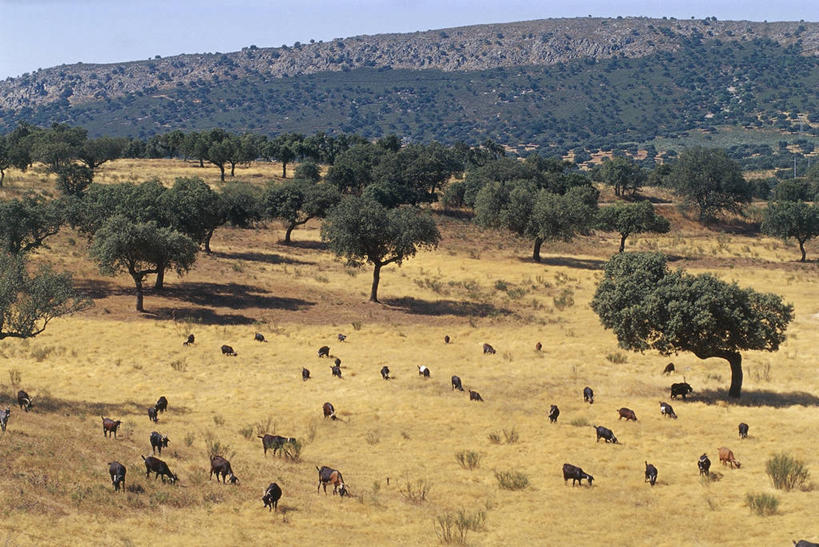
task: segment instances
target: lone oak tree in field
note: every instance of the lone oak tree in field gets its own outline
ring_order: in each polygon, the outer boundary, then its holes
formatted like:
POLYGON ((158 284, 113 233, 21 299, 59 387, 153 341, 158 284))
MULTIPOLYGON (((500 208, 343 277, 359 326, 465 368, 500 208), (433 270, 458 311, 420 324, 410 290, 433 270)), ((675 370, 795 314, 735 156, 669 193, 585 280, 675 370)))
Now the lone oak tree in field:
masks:
POLYGON ((137 223, 121 215, 117 215, 107 220, 103 226, 95 233, 90 252, 91 256, 98 262, 101 272, 108 275, 115 275, 124 270, 130 274, 135 284, 136 292, 136 311, 143 312, 143 283, 146 275, 159 273, 160 267, 173 267, 180 275, 191 267, 196 258, 197 244, 188 237, 170 228, 160 227, 153 221, 137 223))
POLYGON ((645 181, 647 177, 645 173, 631 158, 619 157, 614 158, 604 160, 597 173, 601 181, 614 188, 616 196, 624 195, 627 190, 631 190, 633 195, 645 181))
POLYGON ((770 293, 760 293, 748 288, 741 288, 735 283, 727 283, 710 274, 691 275, 681 271, 671 272, 667 267, 665 255, 657 253, 622 253, 612 257, 605 267, 605 273, 591 302, 592 309, 598 314, 604 327, 613 330, 621 347, 635 351, 656 350, 665 355, 688 350, 701 359, 716 357, 727 360, 731 366, 732 377, 729 396, 740 398, 743 377, 740 350, 776 351, 785 338, 785 331, 792 318, 793 307, 783 303, 780 296, 770 293))
POLYGON ((770 203, 764 214, 764 220, 761 228, 765 234, 785 240, 793 238, 798 241, 801 252, 801 262, 806 262, 805 242, 812 238, 819 236, 819 206, 807 204, 803 202, 785 201, 778 203, 770 203))
POLYGON ((378 302, 377 295, 381 268, 391 263, 401 264, 405 259, 414 256, 419 248, 436 248, 440 238, 440 234, 434 221, 430 216, 415 208, 407 207, 388 209, 371 199, 361 197, 347 196, 328 215, 321 229, 321 237, 337 255, 345 257, 349 264, 359 266, 366 262, 373 264, 374 270, 370 301, 378 302))
POLYGON ((722 211, 739 212, 742 204, 750 202, 752 195, 752 188, 743 177, 740 166, 727 155, 724 150, 695 147, 685 150, 671 168, 669 179, 671 185, 678 194, 698 207, 700 220, 704 220, 722 211))
POLYGON ((42 267, 32 276, 27 271, 22 256, 0 252, 0 340, 7 338, 26 338, 33 337, 43 332, 50 321, 55 318, 82 310, 92 305, 89 300, 78 295, 73 288, 70 275, 54 273, 49 267, 42 267))
POLYGON ((291 233, 296 227, 307 223, 310 219, 325 216, 330 208, 339 202, 340 194, 335 188, 327 184, 317 184, 305 181, 288 181, 282 184, 274 184, 269 187, 265 198, 267 210, 270 217, 284 220, 287 225, 284 243, 291 244, 291 233))
POLYGON ((620 242, 619 253, 623 252, 627 237, 633 233, 653 232, 658 233, 667 233, 670 228, 669 221, 664 217, 657 215, 652 204, 647 201, 636 203, 617 203, 599 210, 597 221, 599 230, 612 231, 620 233, 620 242))

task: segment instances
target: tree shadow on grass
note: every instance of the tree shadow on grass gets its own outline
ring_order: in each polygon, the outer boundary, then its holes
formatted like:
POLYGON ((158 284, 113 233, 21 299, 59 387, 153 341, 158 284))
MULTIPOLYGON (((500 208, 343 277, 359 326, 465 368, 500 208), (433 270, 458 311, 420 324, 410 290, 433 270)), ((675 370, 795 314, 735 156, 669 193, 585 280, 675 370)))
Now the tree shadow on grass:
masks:
POLYGON ((328 250, 328 246, 326 242, 322 241, 297 240, 293 241, 292 239, 290 244, 284 244, 283 239, 278 243, 285 248, 292 248, 314 250, 328 250))
POLYGON ((292 311, 302 310, 314 305, 314 302, 293 298, 273 296, 265 290, 251 285, 236 283, 187 282, 169 287, 157 295, 180 300, 211 308, 246 309, 250 308, 277 309, 292 311))
POLYGON ((100 300, 110 296, 135 295, 135 291, 134 287, 124 287, 113 283, 115 282, 96 279, 79 279, 74 282, 75 289, 83 296, 96 300, 100 300))
POLYGON ((280 264, 297 265, 311 265, 315 262, 304 261, 271 253, 252 252, 214 252, 213 255, 218 258, 246 260, 250 261, 259 262, 276 265, 280 264))
MULTIPOLYGON (((45 392, 38 395, 37 391, 31 389, 32 403, 32 412, 59 413, 72 416, 80 415, 103 416, 115 419, 121 419, 120 416, 134 414, 145 415, 147 420, 147 409, 154 401, 146 400, 143 404, 132 401, 113 403, 64 399, 53 396, 45 392)), ((174 414, 187 414, 191 411, 186 407, 169 406, 174 414)), ((162 418, 162 413, 159 417, 161 424, 162 418)), ((16 399, 10 403, 16 404, 16 399)))
POLYGON ((417 299, 409 297, 390 299, 384 299, 383 303, 411 314, 439 316, 440 315, 471 316, 485 317, 492 316, 510 315, 512 311, 502 308, 497 308, 490 304, 465 301, 442 300, 430 301, 417 299))
POLYGON ((793 406, 819 406, 819 397, 810 393, 798 391, 792 392, 776 392, 769 390, 742 390, 742 396, 738 399, 730 398, 726 389, 717 389, 715 390, 702 390, 697 393, 697 400, 709 404, 715 404, 719 402, 726 402, 734 406, 755 407, 768 407, 781 408, 793 406))
MULTIPOLYGON (((547 266, 561 266, 580 269, 595 270, 602 270, 607 262, 608 261, 596 259, 586 259, 570 257, 542 257, 540 262, 535 264, 547 266)), ((532 262, 532 258, 520 258, 519 261, 532 262)))
POLYGON ((158 320, 165 320, 180 321, 206 325, 250 325, 256 323, 259 319, 247 315, 237 314, 225 314, 219 313, 212 309, 206 308, 176 308, 162 307, 147 310, 143 317, 158 320))

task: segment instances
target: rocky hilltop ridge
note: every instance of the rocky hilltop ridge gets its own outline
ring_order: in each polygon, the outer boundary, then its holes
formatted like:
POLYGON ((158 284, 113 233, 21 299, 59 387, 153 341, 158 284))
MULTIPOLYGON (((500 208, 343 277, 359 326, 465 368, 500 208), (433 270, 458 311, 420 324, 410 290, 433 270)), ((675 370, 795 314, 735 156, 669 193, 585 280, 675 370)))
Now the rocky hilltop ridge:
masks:
POLYGON ((635 58, 662 51, 674 51, 687 40, 749 41, 767 38, 783 45, 797 47, 802 55, 819 56, 819 22, 782 22, 766 23, 739 21, 655 19, 626 17, 613 19, 595 18, 549 19, 511 23, 479 25, 411 33, 367 35, 273 48, 247 47, 238 52, 224 53, 186 54, 171 57, 111 64, 74 64, 39 70, 0 82, 0 109, 16 111, 60 102, 74 105, 132 94, 161 95, 162 90, 180 86, 208 84, 224 79, 234 80, 250 75, 272 78, 285 78, 328 71, 344 71, 365 67, 384 69, 435 69, 445 71, 476 71, 503 67, 549 65, 586 58, 598 60, 620 56, 635 58))

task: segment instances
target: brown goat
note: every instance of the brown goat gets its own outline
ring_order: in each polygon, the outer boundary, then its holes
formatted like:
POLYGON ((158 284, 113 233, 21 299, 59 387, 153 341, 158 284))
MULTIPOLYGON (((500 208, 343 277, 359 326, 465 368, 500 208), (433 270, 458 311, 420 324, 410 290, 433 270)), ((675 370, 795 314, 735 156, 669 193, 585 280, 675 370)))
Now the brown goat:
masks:
POLYGON ((117 436, 117 432, 118 428, 121 424, 121 420, 113 420, 105 417, 101 417, 103 422, 103 426, 104 436, 108 437, 112 432, 115 439, 117 436))
POLYGON ((724 465, 729 463, 733 470, 734 464, 737 468, 741 468, 741 463, 735 459, 733 452, 729 449, 725 447, 721 447, 718 449, 720 462, 724 465))
POLYGON ((323 412, 324 418, 330 417, 333 421, 337 419, 333 405, 326 401, 323 405, 323 412))
POLYGON ((637 417, 633 410, 623 407, 618 410, 619 417, 618 420, 624 418, 628 421, 637 421, 637 417))

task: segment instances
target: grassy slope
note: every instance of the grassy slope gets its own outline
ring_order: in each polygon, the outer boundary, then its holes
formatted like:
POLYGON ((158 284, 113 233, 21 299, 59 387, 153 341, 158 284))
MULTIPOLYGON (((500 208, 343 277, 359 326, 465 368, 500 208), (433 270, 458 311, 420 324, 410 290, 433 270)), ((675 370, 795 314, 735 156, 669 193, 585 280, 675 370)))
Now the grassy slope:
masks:
MULTIPOLYGON (((819 423, 816 372, 819 301, 816 264, 798 265, 794 248, 772 240, 704 231, 667 207, 675 228, 673 235, 629 240, 631 249, 658 248, 683 258, 675 264, 783 295, 797 311, 786 342, 778 353, 746 352, 743 405, 725 404, 716 390, 728 387, 728 365, 717 360, 703 362, 686 353, 672 358, 696 391, 692 403, 674 402, 679 421, 660 419, 657 400, 667 400, 669 380, 659 374, 668 359, 654 354, 627 354, 627 362, 615 365, 604 358, 618 349, 588 307, 601 264, 616 247, 615 237, 600 235, 544 249, 545 264, 527 262, 530 247, 441 216, 444 238, 441 247, 382 274, 383 307, 365 303, 371 272, 351 272, 319 246, 317 225, 293 233, 300 247, 281 247, 278 226, 253 232, 220 229, 214 239, 215 256, 202 258, 186 278, 170 277, 168 296, 148 295, 145 306, 158 315, 136 316, 126 278, 100 278, 85 257, 83 240, 68 231, 59 235, 45 256, 76 273, 83 286, 95 288, 96 306, 82 315, 54 322, 44 334, 30 341, 5 340, 0 347, 0 402, 16 392, 5 370, 20 370, 23 387, 35 398, 35 411, 26 415, 13 408, 8 432, 0 438, 0 498, 7 501, 0 538, 12 544, 76 541, 111 544, 264 542, 319 543, 329 536, 348 544, 434 543, 433 517, 449 509, 487 510, 487 529, 470 535, 470 543, 691 544, 784 544, 794 538, 819 536, 813 508, 819 501, 817 491, 781 493, 780 514, 765 518, 752 515, 743 505, 746 492, 773 491, 763 469, 767 456, 786 449, 818 471, 819 463, 812 438, 819 423), (270 417, 277 433, 307 440, 301 464, 263 456, 258 438, 245 439, 240 430, 270 417), (151 430, 167 433, 172 443, 163 457, 182 479, 179 488, 145 480, 139 455, 148 453, 151 430), (229 445, 240 486, 232 488, 207 481, 205 439, 210 435, 229 445), (341 468, 355 500, 315 494, 316 464, 341 468), (113 494, 105 463, 117 459, 128 467, 128 484, 142 486, 143 493, 113 494), (578 464, 597 478, 593 489, 565 487, 559 470, 563 462, 578 464), (493 469, 527 472, 531 486, 521 493, 499 490, 493 469), (427 479, 433 486, 426 503, 410 504, 399 492, 406 479, 427 479), (279 515, 262 511, 261 492, 274 479, 285 490, 279 515), (722 479, 710 485, 699 482, 694 462, 707 451, 722 479), (332 379, 327 361, 316 358, 315 349, 326 343, 343 362, 344 380, 332 379), (609 426, 623 445, 596 444, 590 425, 572 426, 572 420, 609 426), (484 396, 485 404, 470 403, 466 395, 449 391, 448 378, 453 373, 484 396), (152 425, 143 410, 161 394, 168 396, 171 410, 152 425), (453 455, 464 448, 485 454, 478 470, 462 470, 453 455), (118 441, 100 436, 100 414, 124 420, 118 441), (734 472, 719 466, 716 448, 729 445, 744 466, 734 472), (513 428, 520 433, 520 443, 492 445, 488 433, 513 428), (657 487, 642 484, 645 459, 659 467, 657 487), (332 400, 344 422, 323 421, 320 406, 332 400), (569 288, 576 304, 562 311, 555 309, 553 298, 569 288), (616 408, 632 407, 640 419, 637 423, 617 423, 616 408), (550 425, 544 415, 552 402, 562 408, 558 425, 550 425), (594 406, 582 404, 581 387, 591 384, 597 395, 594 406), (735 428, 741 420, 750 424, 750 439, 740 442, 735 428), (222 343, 232 344, 240 356, 224 359, 217 350, 222 343), (433 372, 429 381, 417 377, 417 364, 427 364, 433 372), (491 342, 499 352, 492 357, 480 354, 480 343, 491 342), (396 378, 388 384, 377 373, 387 363, 396 378), (298 374, 303 365, 313 370, 314 379, 304 384, 298 374), (197 344, 187 349, 180 344, 189 331, 196 334, 197 344), (267 345, 251 341, 257 329, 270 339, 267 345), (344 345, 334 341, 338 331, 349 335, 344 345)), ((17 175, 6 192, 14 192, 31 183, 17 175)), ((165 164, 151 161, 141 171, 148 175, 165 164)), ((126 179, 115 163, 105 177, 126 179)))

